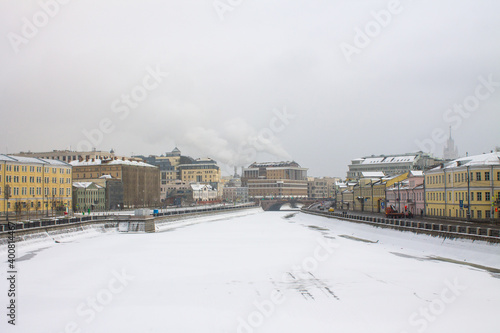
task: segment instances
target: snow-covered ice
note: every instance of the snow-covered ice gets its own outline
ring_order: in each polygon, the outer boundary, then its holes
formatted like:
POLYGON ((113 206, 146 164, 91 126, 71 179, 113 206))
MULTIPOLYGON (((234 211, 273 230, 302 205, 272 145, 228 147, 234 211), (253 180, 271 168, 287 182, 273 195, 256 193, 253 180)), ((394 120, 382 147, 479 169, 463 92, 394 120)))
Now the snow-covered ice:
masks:
POLYGON ((19 247, 18 260, 18 307, 16 327, 7 324, 7 274, 5 248, 1 249, 2 263, 0 288, 3 309, 0 332, 107 332, 384 332, 498 332, 497 314, 500 308, 500 246, 464 240, 448 240, 292 212, 265 212, 253 209, 244 211, 192 218, 158 226, 158 232, 153 234, 97 233, 88 233, 56 243, 49 238, 19 247))

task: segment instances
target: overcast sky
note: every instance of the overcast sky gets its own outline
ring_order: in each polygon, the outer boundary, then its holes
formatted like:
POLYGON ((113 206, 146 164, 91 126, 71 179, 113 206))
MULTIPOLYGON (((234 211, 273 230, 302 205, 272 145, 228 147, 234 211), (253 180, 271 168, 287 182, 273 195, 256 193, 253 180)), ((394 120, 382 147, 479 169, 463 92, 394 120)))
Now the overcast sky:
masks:
POLYGON ((451 125, 460 154, 488 152, 500 143, 500 1, 449 1, 259 0, 157 0, 108 0, 38 1, 0 0, 0 106, 1 112, 0 153, 94 147, 100 150, 114 149, 120 155, 165 153, 177 146, 186 156, 215 158, 229 171, 232 165, 245 166, 254 161, 296 160, 314 176, 345 176, 350 160, 364 155, 401 153, 425 150, 442 157, 442 135, 432 133, 447 132, 451 125))

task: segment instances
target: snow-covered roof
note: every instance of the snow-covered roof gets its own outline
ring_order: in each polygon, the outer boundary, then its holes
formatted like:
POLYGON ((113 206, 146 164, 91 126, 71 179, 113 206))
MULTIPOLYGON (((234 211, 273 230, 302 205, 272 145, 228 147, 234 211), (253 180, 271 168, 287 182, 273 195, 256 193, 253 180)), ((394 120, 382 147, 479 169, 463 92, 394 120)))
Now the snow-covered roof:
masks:
POLYGON ((213 190, 211 185, 201 184, 190 184, 191 187, 193 191, 200 191, 204 189, 205 188, 207 188, 207 190, 213 190))
POLYGON ((0 154, 0 161, 28 164, 41 164, 45 165, 64 166, 68 167, 71 166, 67 163, 62 161, 49 159, 44 159, 32 157, 26 157, 22 156, 10 155, 0 154))
POLYGON ((143 162, 131 160, 115 159, 117 160, 110 160, 92 159, 94 160, 82 161, 73 161, 69 163, 73 166, 82 166, 103 165, 127 165, 145 167, 150 167, 155 168, 157 167, 143 162))
POLYGON ((362 178, 381 178, 385 177, 385 176, 384 172, 361 172, 362 178))
POLYGON ((412 163, 416 160, 417 156, 418 155, 402 155, 400 156, 387 156, 371 157, 353 160, 353 161, 357 161, 362 160, 361 164, 366 165, 380 164, 399 163, 412 163))
POLYGON ((424 176, 424 172, 419 170, 411 170, 410 173, 411 176, 418 177, 422 177, 424 176))
MULTIPOLYGON (((494 152, 490 153, 478 155, 463 157, 444 164, 444 169, 449 169, 461 167, 486 166, 493 165, 500 165, 500 152, 494 152)), ((443 165, 440 165, 430 171, 443 169, 443 165)))
POLYGON ((102 179, 112 179, 113 177, 111 175, 107 174, 105 175, 103 175, 98 178, 102 179))
POLYGON ((274 167, 299 167, 300 169, 300 165, 294 161, 283 161, 279 162, 267 162, 259 163, 255 162, 248 167, 249 168, 255 168, 274 167))
POLYGON ((82 188, 87 188, 93 184, 99 189, 103 188, 103 187, 92 182, 73 182, 73 187, 82 188))
POLYGON ((47 163, 47 164, 61 166, 69 166, 69 164, 65 162, 55 159, 40 159, 43 161, 47 163))

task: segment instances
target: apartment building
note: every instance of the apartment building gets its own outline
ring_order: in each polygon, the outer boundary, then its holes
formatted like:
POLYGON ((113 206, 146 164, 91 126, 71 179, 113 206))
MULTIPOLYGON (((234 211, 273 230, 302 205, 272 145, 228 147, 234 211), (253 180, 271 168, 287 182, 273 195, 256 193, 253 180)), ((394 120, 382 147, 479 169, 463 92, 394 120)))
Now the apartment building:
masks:
POLYGON ((62 161, 0 154, 0 213, 3 217, 8 213, 12 215, 21 216, 35 214, 32 216, 44 215, 68 212, 72 209, 72 166, 62 161))

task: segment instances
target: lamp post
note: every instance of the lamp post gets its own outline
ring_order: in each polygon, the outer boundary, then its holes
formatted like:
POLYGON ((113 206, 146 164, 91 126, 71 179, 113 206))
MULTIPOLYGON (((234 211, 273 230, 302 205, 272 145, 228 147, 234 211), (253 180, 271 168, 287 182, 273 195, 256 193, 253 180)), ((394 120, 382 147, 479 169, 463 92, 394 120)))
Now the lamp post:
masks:
POLYGON ((9 209, 8 204, 9 206, 10 190, 10 185, 5 185, 4 194, 4 198, 6 199, 6 203, 4 209, 5 207, 6 214, 6 218, 8 224, 9 221, 9 209))

